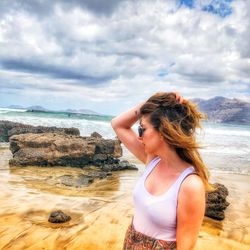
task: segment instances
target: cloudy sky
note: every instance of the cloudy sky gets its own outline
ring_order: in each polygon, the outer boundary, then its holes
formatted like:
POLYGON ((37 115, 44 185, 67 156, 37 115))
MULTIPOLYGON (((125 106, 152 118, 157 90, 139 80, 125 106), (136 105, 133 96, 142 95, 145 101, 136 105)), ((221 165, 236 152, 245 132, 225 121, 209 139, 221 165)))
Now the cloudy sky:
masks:
POLYGON ((194 98, 198 97, 207 99, 215 96, 236 97, 250 102, 250 0, 244 0, 122 0, 15 0, 0 0, 0 106, 7 106, 13 104, 25 106, 39 105, 56 110, 67 108, 90 109, 107 114, 116 114, 129 108, 158 91, 177 91, 187 98, 194 98))

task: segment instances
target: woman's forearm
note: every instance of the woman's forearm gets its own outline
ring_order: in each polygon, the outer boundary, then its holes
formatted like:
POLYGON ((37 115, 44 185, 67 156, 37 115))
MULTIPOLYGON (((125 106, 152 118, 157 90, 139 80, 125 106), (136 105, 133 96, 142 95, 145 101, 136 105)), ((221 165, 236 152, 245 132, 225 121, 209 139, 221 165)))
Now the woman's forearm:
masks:
POLYGON ((140 108, 144 103, 145 102, 141 103, 127 111, 123 113, 112 119, 111 124, 114 129, 119 128, 124 128, 128 129, 132 127, 134 123, 138 120, 140 112, 140 108))

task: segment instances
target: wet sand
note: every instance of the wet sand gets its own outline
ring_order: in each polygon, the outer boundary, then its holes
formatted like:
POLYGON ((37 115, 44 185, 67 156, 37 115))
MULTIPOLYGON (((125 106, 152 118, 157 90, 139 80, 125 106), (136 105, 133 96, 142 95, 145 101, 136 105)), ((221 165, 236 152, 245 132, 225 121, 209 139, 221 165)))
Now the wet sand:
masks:
MULTIPOLYGON (((53 181, 58 176, 70 173, 74 175, 85 172, 79 168, 57 167, 49 168, 39 167, 9 168, 8 161, 12 156, 7 147, 0 149, 0 223, 0 249, 20 250, 25 249, 33 250, 38 249, 105 249, 109 250, 116 249, 122 249, 124 235, 133 215, 132 190, 138 178, 142 173, 144 166, 128 155, 123 156, 138 165, 140 171, 130 171, 116 172, 107 179, 95 181, 89 188, 76 188, 64 186, 53 181), (71 221, 63 224, 53 224, 48 222, 49 213, 56 209, 61 209, 72 217, 71 221)), ((228 188, 230 193, 228 199, 230 205, 226 211, 226 218, 222 223, 205 217, 196 248, 200 250, 213 249, 249 249, 250 245, 250 176, 212 173, 212 180, 225 184, 228 188)))
POLYGON ((228 249, 232 250, 241 249, 250 249, 250 180, 250 176, 233 174, 212 173, 211 180, 214 182, 218 182, 223 184, 227 187, 229 191, 229 195, 227 199, 230 204, 227 208, 225 214, 225 219, 222 221, 216 221, 212 219, 205 217, 199 237, 197 244, 197 249, 207 250, 214 249, 228 249))

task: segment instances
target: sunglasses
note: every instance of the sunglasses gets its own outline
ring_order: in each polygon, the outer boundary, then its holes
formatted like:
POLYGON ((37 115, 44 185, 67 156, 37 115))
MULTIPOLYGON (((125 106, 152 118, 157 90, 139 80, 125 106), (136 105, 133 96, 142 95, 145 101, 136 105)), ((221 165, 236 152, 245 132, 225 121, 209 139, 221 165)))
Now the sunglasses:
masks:
POLYGON ((139 124, 138 129, 139 138, 140 137, 142 137, 145 130, 145 128, 142 128, 139 124))

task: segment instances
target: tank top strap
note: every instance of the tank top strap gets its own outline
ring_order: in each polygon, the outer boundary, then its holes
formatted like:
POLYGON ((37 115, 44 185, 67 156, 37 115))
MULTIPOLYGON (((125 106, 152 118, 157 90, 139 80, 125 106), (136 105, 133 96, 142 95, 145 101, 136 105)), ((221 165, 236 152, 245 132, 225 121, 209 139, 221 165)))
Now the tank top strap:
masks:
POLYGON ((191 166, 187 168, 182 172, 173 185, 175 187, 173 187, 174 189, 176 199, 178 196, 179 191, 182 183, 185 179, 185 178, 191 174, 195 174, 196 172, 193 166, 191 166))
POLYGON ((153 158, 146 166, 146 168, 144 172, 143 177, 146 178, 153 169, 159 162, 160 161, 160 157, 156 156, 158 157, 153 158))

